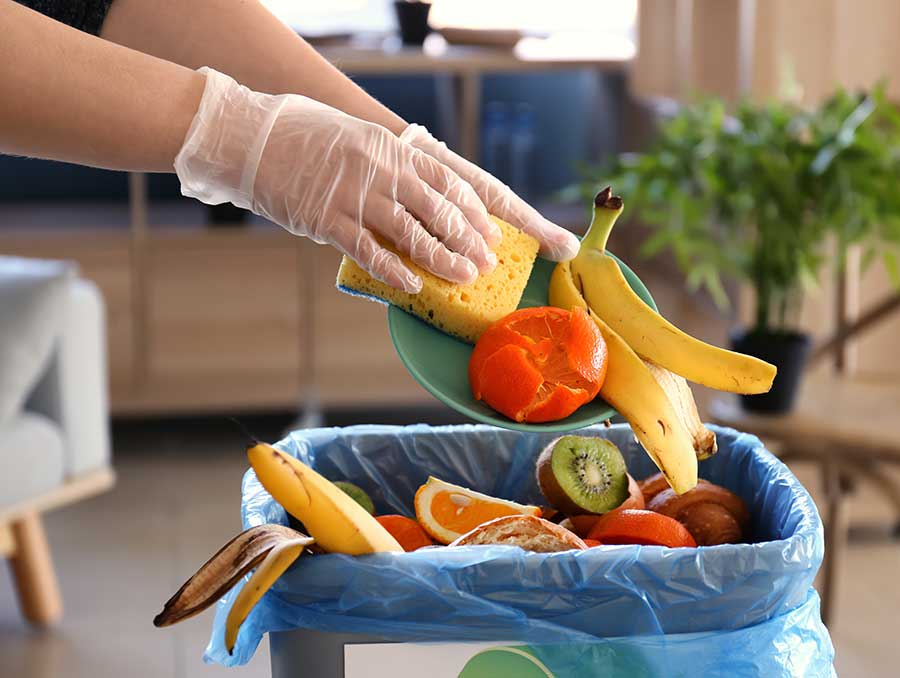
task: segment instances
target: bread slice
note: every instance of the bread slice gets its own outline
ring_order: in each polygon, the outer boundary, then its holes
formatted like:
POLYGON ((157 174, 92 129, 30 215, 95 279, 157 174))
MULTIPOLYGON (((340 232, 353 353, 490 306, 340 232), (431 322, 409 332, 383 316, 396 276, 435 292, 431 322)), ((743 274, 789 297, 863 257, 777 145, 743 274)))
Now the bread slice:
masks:
POLYGON ((501 517, 487 522, 453 541, 449 546, 480 545, 507 545, 518 546, 524 550, 544 553, 571 550, 585 550, 587 546, 584 541, 572 532, 552 522, 533 516, 518 515, 501 517))
POLYGON ((495 217, 491 217, 502 231, 502 239, 496 249, 498 264, 494 271, 479 276, 472 284, 463 286, 446 281, 426 271, 401 255, 405 264, 423 280, 422 291, 414 295, 393 288, 373 278, 348 257, 343 258, 337 277, 337 285, 339 289, 391 304, 411 313, 437 328, 464 341, 474 344, 482 333, 492 324, 516 309, 531 273, 539 246, 537 240, 495 217))

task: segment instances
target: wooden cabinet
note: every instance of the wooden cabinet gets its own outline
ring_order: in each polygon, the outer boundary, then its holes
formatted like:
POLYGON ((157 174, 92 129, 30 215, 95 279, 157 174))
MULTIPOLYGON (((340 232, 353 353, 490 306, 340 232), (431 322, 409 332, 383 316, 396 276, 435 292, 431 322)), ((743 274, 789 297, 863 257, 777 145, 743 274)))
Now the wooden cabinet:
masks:
POLYGON ((147 307, 148 337, 148 379, 170 380, 193 374, 201 376, 226 372, 268 378, 276 377, 286 369, 296 374, 301 347, 299 290, 301 273, 295 248, 279 247, 277 243, 253 247, 243 247, 236 243, 193 243, 183 246, 177 240, 153 245, 148 263, 147 307))
POLYGON ((143 292, 144 352, 141 386, 125 409, 155 410, 163 403, 167 409, 183 411, 285 407, 296 405, 301 389, 300 356, 305 349, 301 322, 305 322, 301 289, 303 275, 297 238, 275 229, 192 229, 187 232, 173 229, 153 232, 147 238, 143 292))
POLYGON ((311 366, 320 397, 324 405, 339 405, 351 402, 358 404, 414 403, 431 400, 430 396, 416 383, 403 366, 392 345, 387 324, 387 306, 347 295, 336 289, 335 280, 341 256, 334 248, 318 246, 305 240, 303 245, 313 269, 314 294, 308 296, 311 307, 313 322, 311 366))
POLYGON ((93 280, 104 294, 107 310, 111 405, 114 414, 133 415, 288 409, 299 407, 307 393, 314 388, 324 406, 415 404, 432 399, 406 372, 393 349, 388 332, 385 306, 341 294, 333 284, 341 256, 331 248, 317 245, 272 226, 217 228, 195 227, 149 227, 137 233, 125 227, 97 229, 34 227, 0 227, 0 254, 76 260, 85 278, 93 280))

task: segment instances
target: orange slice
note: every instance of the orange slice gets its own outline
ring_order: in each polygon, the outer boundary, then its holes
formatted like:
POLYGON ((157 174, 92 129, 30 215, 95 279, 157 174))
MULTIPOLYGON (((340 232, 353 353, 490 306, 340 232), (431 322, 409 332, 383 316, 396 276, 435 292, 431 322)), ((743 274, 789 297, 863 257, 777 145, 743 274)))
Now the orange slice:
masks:
POLYGON ((485 522, 504 516, 513 515, 525 515, 540 516, 541 511, 539 507, 519 504, 514 502, 496 498, 459 486, 448 483, 430 476, 427 483, 421 486, 415 495, 415 509, 418 522, 432 538, 443 544, 447 544, 485 522))

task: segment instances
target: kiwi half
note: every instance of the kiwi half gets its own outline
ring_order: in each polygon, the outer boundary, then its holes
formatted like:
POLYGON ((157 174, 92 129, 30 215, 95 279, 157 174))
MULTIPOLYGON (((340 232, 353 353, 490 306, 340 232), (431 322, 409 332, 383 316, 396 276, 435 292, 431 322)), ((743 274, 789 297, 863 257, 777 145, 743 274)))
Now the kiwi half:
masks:
POLYGON ((352 483, 345 481, 334 481, 332 483, 362 506, 369 514, 374 515, 375 513, 374 503, 367 493, 360 487, 352 483))
POLYGON ((616 446, 608 440, 597 437, 585 437, 568 435, 555 440, 543 451, 537 461, 536 473, 538 482, 544 495, 549 503, 561 511, 570 515, 586 513, 600 514, 618 507, 629 495, 625 461, 616 446))

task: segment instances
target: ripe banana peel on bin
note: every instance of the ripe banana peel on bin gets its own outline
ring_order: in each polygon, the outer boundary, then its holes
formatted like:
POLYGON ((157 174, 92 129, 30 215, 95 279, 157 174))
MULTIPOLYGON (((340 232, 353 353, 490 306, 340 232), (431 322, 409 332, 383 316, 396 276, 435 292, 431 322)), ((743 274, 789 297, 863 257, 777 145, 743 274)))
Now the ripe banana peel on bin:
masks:
POLYGON ((303 523, 307 531, 326 552, 359 555, 381 552, 403 552, 402 546, 376 519, 351 497, 317 472, 297 459, 267 444, 258 442, 248 448, 248 458, 261 484, 290 514, 303 523))
POLYGON ((254 572, 233 603, 226 620, 226 643, 229 653, 233 648, 241 625, 255 605, 278 578, 315 540, 288 527, 276 524, 265 524, 245 530, 226 544, 191 576, 165 604, 162 612, 152 621, 156 627, 170 626, 200 613, 215 603, 237 584, 239 580, 255 568, 254 572))
POLYGON ((227 615, 225 633, 225 644, 229 654, 233 651, 240 628, 253 608, 276 581, 301 554, 307 544, 302 538, 282 541, 269 550, 248 581, 235 598, 227 615))
POLYGON ((288 512, 303 523, 311 537, 279 524, 266 524, 246 530, 226 544, 185 583, 165 605, 163 610, 153 621, 157 627, 169 626, 202 612, 224 595, 244 576, 254 569, 252 575, 233 601, 226 620, 225 644, 229 654, 234 647, 241 626, 253 608, 276 581, 309 546, 316 543, 319 548, 328 552, 358 555, 379 552, 403 552, 401 545, 370 513, 344 491, 298 460, 265 443, 255 442, 248 449, 248 458, 262 485, 288 512))

